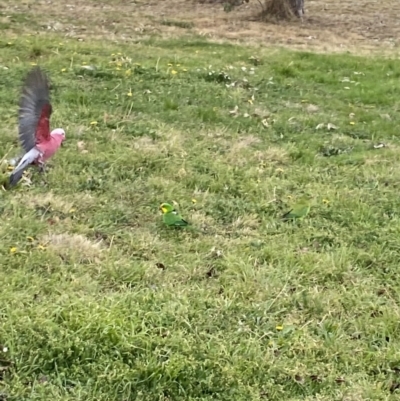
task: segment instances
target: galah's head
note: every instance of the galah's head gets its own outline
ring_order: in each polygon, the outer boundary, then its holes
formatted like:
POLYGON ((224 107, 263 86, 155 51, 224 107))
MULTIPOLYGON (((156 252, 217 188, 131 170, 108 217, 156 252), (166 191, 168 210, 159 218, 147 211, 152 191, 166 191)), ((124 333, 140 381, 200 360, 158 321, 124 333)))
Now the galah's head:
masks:
POLYGON ((65 140, 65 132, 62 128, 58 128, 51 131, 50 135, 58 140, 60 144, 65 140))

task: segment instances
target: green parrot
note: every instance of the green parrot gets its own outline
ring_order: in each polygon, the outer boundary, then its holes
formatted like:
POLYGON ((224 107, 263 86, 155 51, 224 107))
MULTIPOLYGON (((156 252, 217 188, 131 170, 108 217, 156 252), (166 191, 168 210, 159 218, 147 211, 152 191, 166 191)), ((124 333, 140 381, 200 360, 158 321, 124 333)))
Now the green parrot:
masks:
POLYGON ((289 220, 291 219, 295 220, 298 219, 302 219, 306 216, 307 216, 310 210, 311 206, 311 201, 312 197, 310 196, 302 196, 297 203, 293 206, 291 210, 290 210, 281 217, 285 220, 289 220))
POLYGON ((168 226, 180 227, 189 225, 189 223, 183 219, 181 215, 175 210, 173 206, 167 203, 163 203, 159 206, 163 214, 163 222, 168 226))

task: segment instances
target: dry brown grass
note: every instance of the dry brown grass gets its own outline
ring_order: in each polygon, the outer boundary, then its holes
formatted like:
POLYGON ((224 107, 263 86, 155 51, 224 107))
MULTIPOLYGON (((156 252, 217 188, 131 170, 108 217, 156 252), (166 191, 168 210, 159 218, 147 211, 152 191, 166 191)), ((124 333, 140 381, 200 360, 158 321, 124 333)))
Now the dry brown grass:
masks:
POLYGON ((75 198, 56 195, 51 192, 44 194, 29 194, 23 193, 14 200, 16 204, 23 200, 26 205, 31 208, 34 209, 38 207, 51 210, 55 210, 62 213, 66 214, 70 213, 73 209, 77 207, 82 208, 90 206, 95 200, 90 195, 80 196, 79 199, 75 198))
POLYGON ((50 233, 40 238, 40 242, 47 248, 51 250, 62 258, 70 260, 76 263, 87 263, 99 261, 103 248, 101 242, 95 242, 90 240, 82 235, 65 233, 59 234, 50 233))
MULTIPOLYGON (((58 31, 68 36, 82 39, 89 38, 106 38, 110 40, 127 41, 135 40, 157 34, 167 37, 176 37, 188 30, 216 41, 225 40, 240 41, 254 44, 286 46, 291 48, 307 50, 336 52, 349 51, 361 53, 376 52, 391 52, 397 49, 400 32, 400 23, 397 16, 400 15, 400 2, 396 0, 373 1, 369 0, 356 1, 350 0, 338 7, 336 0, 316 1, 306 0, 304 23, 295 20, 290 22, 270 23, 257 20, 261 8, 259 2, 255 0, 236 8, 230 13, 224 12, 221 4, 201 4, 195 1, 182 0, 130 2, 121 0, 115 0, 111 2, 72 0, 67 3, 53 2, 50 8, 45 1, 27 0, 22 4, 8 3, 4 7, 6 13, 25 13, 35 18, 37 24, 44 31, 58 31), (190 24, 193 28, 184 28, 174 25, 174 21, 190 24), (173 22, 165 24, 165 20, 173 22)), ((32 29, 26 25, 27 30, 32 29)))

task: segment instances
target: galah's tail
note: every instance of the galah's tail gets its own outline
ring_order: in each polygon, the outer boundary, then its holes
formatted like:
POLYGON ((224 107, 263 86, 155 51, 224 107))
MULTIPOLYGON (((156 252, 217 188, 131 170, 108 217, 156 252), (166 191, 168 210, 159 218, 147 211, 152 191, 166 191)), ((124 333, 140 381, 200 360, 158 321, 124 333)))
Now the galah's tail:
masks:
POLYGON ((35 161, 41 154, 41 153, 38 149, 34 148, 33 147, 30 151, 25 154, 10 176, 10 185, 13 186, 17 184, 22 177, 23 174, 27 167, 35 161))

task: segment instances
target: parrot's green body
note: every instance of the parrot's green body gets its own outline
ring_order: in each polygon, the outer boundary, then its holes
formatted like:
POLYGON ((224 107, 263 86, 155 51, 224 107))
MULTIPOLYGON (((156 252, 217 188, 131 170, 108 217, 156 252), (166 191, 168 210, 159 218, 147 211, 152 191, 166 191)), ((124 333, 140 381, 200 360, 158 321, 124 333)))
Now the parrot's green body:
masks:
POLYGON ((292 209, 282 216, 283 220, 298 219, 302 219, 306 216, 307 216, 310 210, 311 206, 311 197, 303 197, 299 199, 298 203, 295 204, 292 209))
POLYGON ((163 203, 159 206, 163 214, 163 221, 165 225, 170 226, 177 227, 181 227, 189 225, 189 223, 185 220, 182 217, 174 208, 173 206, 167 203, 163 203))

